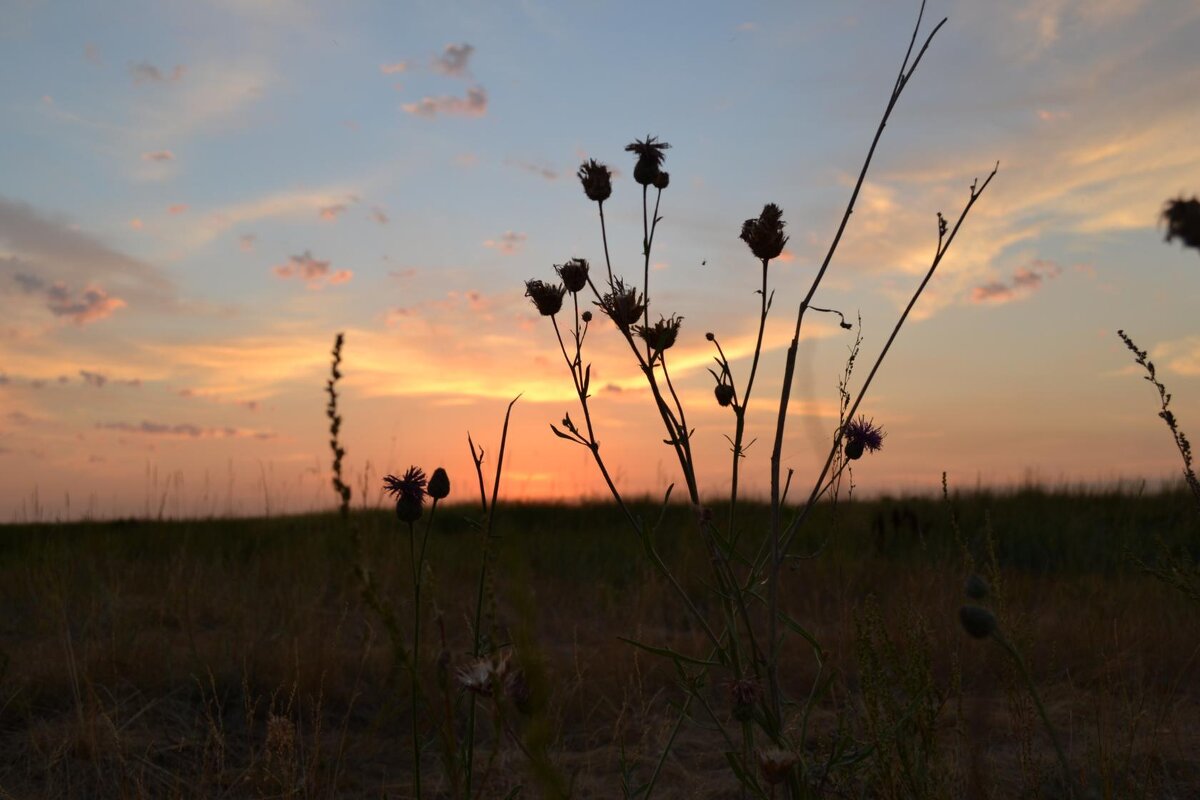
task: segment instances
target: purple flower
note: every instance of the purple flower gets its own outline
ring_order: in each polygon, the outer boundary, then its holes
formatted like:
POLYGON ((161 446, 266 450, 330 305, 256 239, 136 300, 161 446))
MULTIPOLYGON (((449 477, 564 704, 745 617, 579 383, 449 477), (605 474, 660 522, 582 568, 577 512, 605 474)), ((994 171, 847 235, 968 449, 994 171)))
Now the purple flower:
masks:
POLYGON ((845 456, 851 460, 857 460, 866 452, 875 452, 881 449, 885 432, 872 421, 860 415, 857 420, 853 420, 845 425, 843 429, 845 456))

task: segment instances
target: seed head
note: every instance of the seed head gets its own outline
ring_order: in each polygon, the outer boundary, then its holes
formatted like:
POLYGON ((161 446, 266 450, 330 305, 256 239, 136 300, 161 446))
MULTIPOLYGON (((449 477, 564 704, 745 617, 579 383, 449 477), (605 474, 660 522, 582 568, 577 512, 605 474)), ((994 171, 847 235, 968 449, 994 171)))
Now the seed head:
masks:
POLYGON ((992 612, 982 607, 968 605, 960 608, 960 621, 965 631, 974 638, 981 639, 987 638, 994 633, 997 627, 997 621, 992 612))
POLYGON ((412 523, 421 517, 424 499, 426 494, 426 476, 422 469, 412 465, 401 478, 391 474, 384 476, 383 480, 385 491, 393 496, 397 500, 396 509, 397 517, 403 522, 412 523))
POLYGON ((612 189, 611 184, 611 173, 608 167, 598 162, 594 158, 582 164, 577 173, 588 199, 601 203, 610 197, 612 189))
POLYGON ((657 141, 657 137, 648 135, 645 140, 636 140, 624 148, 628 152, 635 152, 638 156, 638 160, 635 166, 633 175, 636 182, 643 186, 653 185, 658 177, 665 155, 664 151, 670 147, 669 143, 657 141))
POLYGON ((582 321, 585 323, 590 323, 593 317, 592 313, 589 311, 584 311, 581 315, 582 321))
POLYGON ((977 600, 981 600, 986 598, 990 592, 990 588, 986 580, 977 574, 973 574, 965 581, 964 591, 967 597, 977 600))
POLYGON ((786 781, 791 770, 798 761, 797 756, 790 751, 777 748, 772 748, 767 750, 759 751, 758 756, 760 770, 767 784, 778 785, 786 781))
POLYGON ((450 492, 450 482, 447 474, 444 468, 438 467, 433 472, 428 482, 427 490, 427 494, 436 500, 440 500, 446 498, 450 492))
POLYGON ((589 266, 587 260, 580 258, 573 258, 561 265, 555 265, 555 270, 565 286, 566 291, 577 293, 587 285, 589 266))
POLYGON ((747 220, 743 223, 740 238, 745 241, 757 258, 764 260, 776 259, 782 252, 788 238, 783 232, 786 223, 782 220, 782 210, 776 205, 772 203, 765 205, 759 217, 747 220))
POLYGON ((875 452, 881 449, 885 434, 879 426, 874 425, 873 421, 862 416, 844 425, 843 434, 845 440, 844 451, 847 458, 853 460, 860 459, 864 452, 875 452))
POLYGON ((719 405, 723 407, 727 407, 731 405, 734 395, 734 390, 731 384, 720 383, 715 386, 714 393, 715 397, 719 405))
POLYGON ((653 353, 661 353, 670 348, 675 344, 679 328, 683 318, 675 314, 668 318, 662 318, 652 326, 634 326, 635 333, 647 343, 653 353))
POLYGON ((1183 242, 1184 246, 1200 250, 1200 199, 1194 197, 1190 200, 1185 200, 1181 197, 1168 202, 1162 214, 1162 218, 1167 224, 1166 241, 1171 242, 1177 235, 1183 242))
POLYGON ((656 176, 653 182, 654 187, 660 191, 666 189, 669 185, 670 178, 668 172, 660 170, 656 176))
POLYGON ((526 296, 531 298, 534 304, 542 316, 552 316, 561 310, 565 287, 561 285, 555 285, 539 280, 528 280, 526 284, 526 296))
POLYGON ((613 291, 604 295, 598 305, 614 322, 622 331, 628 331, 642 316, 645 309, 645 300, 635 287, 626 288, 622 279, 617 278, 614 283, 613 291))

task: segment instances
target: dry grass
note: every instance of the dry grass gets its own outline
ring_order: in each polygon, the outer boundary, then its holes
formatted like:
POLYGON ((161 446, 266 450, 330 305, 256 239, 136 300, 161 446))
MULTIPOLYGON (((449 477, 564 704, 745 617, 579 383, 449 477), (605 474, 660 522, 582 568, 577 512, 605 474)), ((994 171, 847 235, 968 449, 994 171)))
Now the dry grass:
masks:
MULTIPOLYGON (((335 516, 271 520, 33 526, 0 529, 0 797, 404 797, 410 794, 409 684, 393 663, 386 634, 359 597, 348 536, 335 516)), ((990 508, 1004 566, 1007 628, 1025 652, 1073 763, 1099 797, 1189 797, 1200 791, 1200 683, 1195 680, 1200 626, 1194 606, 1116 553, 1146 530, 1195 542, 1184 495, 1124 499, 1032 496, 964 500, 966 525, 990 508), (1093 506, 1114 526, 1106 541, 1081 542, 1047 524, 1031 530, 1020 508, 1059 509, 1065 519, 1093 506), (1027 564, 1033 544, 1042 547, 1043 564, 1027 564)), ((839 722, 864 735, 863 695, 855 625, 869 595, 877 597, 897 676, 922 654, 943 703, 936 717, 937 775, 949 797, 1037 796, 1052 776, 1053 755, 1010 671, 990 643, 967 640, 956 622, 962 576, 941 508, 929 501, 883 501, 842 508, 836 539, 818 559, 801 562, 784 580, 788 610, 811 626, 836 680, 814 712, 806 747, 819 754, 839 722), (922 619, 927 643, 917 645, 913 619, 922 619)), ((531 637, 548 668, 545 687, 553 760, 581 798, 620 795, 621 749, 636 778, 644 781, 668 735, 683 695, 671 666, 618 640, 619 635, 700 654, 704 641, 643 562, 612 508, 520 507, 500 511, 501 548, 494 604, 497 629, 531 637)), ((469 651, 478 534, 462 520, 470 511, 451 508, 431 549, 433 613, 444 621, 451 661, 463 664, 469 651)), ((719 740, 687 724, 663 770, 659 797, 730 797, 737 793, 719 740)), ((406 540, 388 516, 356 516, 374 579, 403 615, 410 592, 406 540)), ((523 782, 523 796, 539 796, 518 750, 502 741, 483 797, 499 797, 523 782)), ((659 544, 678 575, 704 575, 703 549, 687 538, 688 514, 682 510, 659 544)), ((783 654, 788 695, 805 697, 817 672, 814 658, 797 637, 783 654)), ((878 751, 859 767, 830 776, 826 792, 855 794, 895 766, 878 751)), ((729 714, 722 686, 705 688, 715 714, 729 714)), ((426 776, 433 790, 440 774, 432 746, 426 776)), ((484 724, 479 746, 486 755, 494 743, 484 724)), ((428 685, 436 685, 431 653, 428 685)))

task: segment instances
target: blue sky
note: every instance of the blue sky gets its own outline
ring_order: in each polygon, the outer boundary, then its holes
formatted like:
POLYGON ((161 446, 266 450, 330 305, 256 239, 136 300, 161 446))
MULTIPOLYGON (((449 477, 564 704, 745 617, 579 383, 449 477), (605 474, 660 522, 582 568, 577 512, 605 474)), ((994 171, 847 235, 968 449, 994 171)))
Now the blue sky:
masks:
MULTIPOLYGON (((711 404, 705 330, 743 354, 754 329, 756 268, 736 233, 768 200, 784 207, 791 243, 771 274, 776 293, 754 431, 767 436, 794 308, 830 240, 911 33, 916 3, 850 2, 807 8, 788 3, 405 3, 195 2, 78 4, 28 1, 10 4, 0 42, 0 108, 0 303, 5 319, 0 354, 0 510, 20 515, 35 488, 51 509, 93 494, 96 514, 145 508, 147 471, 187 479, 181 509, 204 510, 204 475, 238 511, 253 511, 266 474, 280 508, 327 504, 321 385, 334 332, 347 331, 346 428, 352 472, 444 463, 466 479, 465 430, 495 432, 506 401, 521 391, 511 489, 515 496, 573 496, 598 490, 594 473, 551 437, 547 425, 573 403, 552 335, 523 297, 523 282, 576 255, 600 261, 598 222, 573 175, 582 158, 600 158, 619 172, 606 210, 617 272, 639 269, 640 203, 624 144, 652 133, 672 143, 650 288, 657 312, 684 314, 678 376, 698 411, 709 492, 718 494, 727 465, 722 436, 730 421, 711 404)), ((1169 478, 1178 458, 1114 332, 1123 326, 1159 360, 1182 422, 1200 418, 1200 271, 1196 252, 1164 244, 1157 215, 1167 197, 1200 192, 1200 110, 1187 94, 1200 80, 1200 9, 1190 2, 1046 1, 1014 3, 930 3, 925 27, 949 16, 894 116, 819 302, 864 318, 865 353, 876 352, 936 243, 935 212, 957 213, 972 179, 1002 165, 885 369, 868 408, 890 430, 886 451, 861 469, 864 490, 931 490, 945 468, 968 484, 1169 478)), ((673 478, 668 453, 641 444, 658 436, 635 371, 608 335, 593 339, 611 450, 629 490, 658 493, 673 478)), ((845 336, 824 322, 802 346, 803 392, 787 453, 802 472, 827 440, 845 336)), ((751 467, 765 476, 766 447, 751 467)))

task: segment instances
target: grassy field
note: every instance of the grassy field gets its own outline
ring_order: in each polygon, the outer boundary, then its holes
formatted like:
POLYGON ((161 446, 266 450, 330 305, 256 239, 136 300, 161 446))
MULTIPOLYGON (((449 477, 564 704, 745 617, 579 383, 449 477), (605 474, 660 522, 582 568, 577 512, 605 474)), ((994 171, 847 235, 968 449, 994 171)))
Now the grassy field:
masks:
MULTIPOLYGON (((411 694, 394 658, 386 625, 364 602, 354 566, 361 561, 401 621, 410 612, 409 538, 390 513, 358 512, 346 523, 334 515, 266 519, 28 525, 0 527, 0 797, 111 798, 224 797, 411 797, 411 694)), ((855 767, 830 776, 823 789, 829 797, 1052 797, 1053 752, 1014 671, 991 642, 968 639, 957 622, 965 572, 945 502, 931 499, 884 499, 820 508, 800 549, 820 553, 795 563, 785 580, 785 606, 821 643, 830 690, 817 705, 805 746, 816 759, 839 732, 859 742, 863 757, 855 767)), ((1188 495, 1023 493, 956 497, 960 527, 977 559, 994 539, 1002 625, 1024 653, 1088 797, 1200 797, 1200 606, 1137 565, 1158 558, 1160 543, 1197 555, 1200 527, 1188 495)), ((622 776, 645 782, 678 715, 680 677, 670 664, 621 640, 622 636, 701 655, 704 647, 613 506, 501 506, 495 519, 499 545, 486 605, 498 639, 516 643, 526 662, 542 666, 531 685, 540 714, 515 724, 546 745, 550 765, 578 797, 620 797, 622 776)), ((439 652, 446 675, 467 662, 481 548, 475 507, 441 507, 430 543, 424 666, 436 687, 439 652)), ((721 740, 701 725, 686 724, 665 762, 656 797, 737 797, 721 740)), ((480 797, 543 797, 539 775, 514 741, 481 722, 480 797)), ((672 508, 657 543, 666 560, 699 593, 707 571, 688 508, 672 508)), ((818 670, 812 650, 796 636, 785 653, 784 680, 791 696, 807 696, 818 670)), ((441 783, 436 746, 426 754, 426 796, 437 796, 441 783)), ((722 685, 707 687, 714 714, 729 714, 722 685)), ((744 508, 746 531, 760 528, 764 508, 744 508)))

